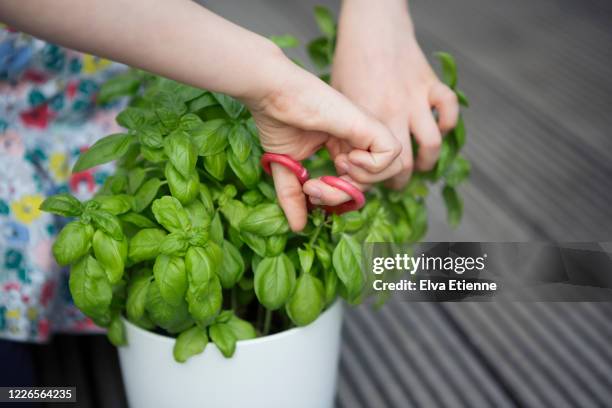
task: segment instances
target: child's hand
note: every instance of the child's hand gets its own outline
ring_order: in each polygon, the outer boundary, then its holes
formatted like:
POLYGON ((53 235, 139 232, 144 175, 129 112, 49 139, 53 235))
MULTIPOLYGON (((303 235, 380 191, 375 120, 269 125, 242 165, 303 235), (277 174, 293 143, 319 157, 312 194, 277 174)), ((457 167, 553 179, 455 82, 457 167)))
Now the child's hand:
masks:
MULTIPOLYGON (((384 0, 376 3, 363 0, 344 1, 340 17, 332 77, 333 86, 386 125, 403 147, 400 155, 403 171, 389 180, 390 187, 402 188, 409 180, 413 165, 413 155, 410 137, 411 133, 420 147, 414 168, 420 170, 430 170, 438 159, 442 135, 456 126, 459 110, 456 95, 437 78, 416 41, 405 0, 384 0), (431 109, 437 109, 439 119, 437 125, 431 109)), ((340 168, 347 160, 346 155, 340 153, 336 158, 336 164, 340 168)))
MULTIPOLYGON (((296 160, 304 160, 325 144, 331 148, 341 141, 347 149, 359 182, 372 183, 393 176, 401 170, 401 164, 397 159, 400 149, 400 144, 386 127, 359 109, 338 92, 313 75, 295 65, 283 56, 274 64, 269 64, 275 68, 270 74, 272 86, 263 94, 248 95, 242 99, 250 108, 260 133, 261 142, 265 151, 287 155, 296 160)), ((283 166, 273 163, 271 167, 279 202, 285 213, 293 230, 302 230, 307 220, 306 197, 297 177, 283 166)), ((321 195, 323 191, 311 190, 305 190, 308 194, 321 195)), ((334 194, 345 194, 327 186, 334 194)), ((328 205, 332 202, 322 201, 328 205)))

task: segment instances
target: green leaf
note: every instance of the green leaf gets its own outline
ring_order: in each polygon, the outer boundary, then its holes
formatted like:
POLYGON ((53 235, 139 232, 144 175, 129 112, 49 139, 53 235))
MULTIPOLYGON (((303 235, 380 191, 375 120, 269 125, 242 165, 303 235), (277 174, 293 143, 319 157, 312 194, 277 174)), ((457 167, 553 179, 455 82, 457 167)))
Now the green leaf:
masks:
POLYGON ((279 205, 274 203, 267 204, 261 204, 253 208, 249 214, 240 222, 240 231, 250 232, 262 236, 267 236, 279 234, 283 234, 289 232, 289 225, 283 212, 279 205))
POLYGON ((216 278, 222 265, 223 257, 224 253, 220 246, 214 242, 210 242, 204 247, 192 247, 188 249, 185 259, 185 266, 187 273, 190 288, 195 288, 206 285, 211 281, 216 278))
POLYGON ((161 180, 155 177, 149 179, 140 186, 134 196, 133 203, 133 210, 138 213, 141 212, 148 207, 155 198, 162 184, 161 180))
POLYGON ((240 236, 245 243, 258 255, 263 257, 267 255, 267 250, 266 239, 258 235, 244 231, 240 232, 240 236))
POLYGON ((314 13, 315 19, 320 30, 327 38, 334 38, 336 34, 335 20, 330 11, 330 10, 325 7, 321 6, 315 6, 314 13))
POLYGON ((114 239, 101 230, 97 230, 93 237, 93 248, 95 256, 98 261, 103 267, 108 277, 111 284, 115 284, 119 282, 123 276, 125 263, 127 258, 128 246, 127 239, 117 240, 114 239))
POLYGON ((309 245, 305 245, 304 248, 298 248, 297 250, 302 271, 307 274, 311 270, 314 259, 314 250, 309 245))
POLYGON ((242 256, 236 247, 226 240, 225 239, 222 246, 223 252, 223 261, 217 273, 221 284, 224 289, 230 289, 241 279, 245 271, 245 265, 242 256))
POLYGON ((256 206, 256 205, 261 203, 264 199, 264 197, 260 191, 256 190, 250 190, 248 191, 242 195, 241 199, 246 205, 251 206, 256 206))
POLYGON ((138 262, 155 259, 159 253, 159 246, 166 236, 166 232, 160 229, 154 228, 147 228, 139 231, 132 237, 129 243, 128 258, 134 262, 138 262))
POLYGON ((187 277, 185 264, 182 258, 175 256, 170 256, 162 254, 156 258, 153 268, 153 272, 160 291, 160 293, 165 302, 172 305, 177 306, 183 302, 187 287, 187 277))
POLYGON ((128 129, 133 130, 138 130, 143 128, 149 124, 154 123, 156 119, 155 115, 150 111, 145 109, 134 107, 127 107, 117 115, 116 120, 119 125, 128 129))
POLYGON ((310 42, 307 47, 307 51, 310 58, 314 65, 320 69, 323 69, 329 66, 331 63, 328 52, 329 46, 329 41, 326 37, 321 37, 310 42))
POLYGON ((132 96, 137 92, 141 84, 141 80, 139 76, 132 72, 127 72, 127 73, 115 76, 104 82, 96 96, 96 102, 99 104, 107 104, 125 96, 132 96))
POLYGON ((189 132, 199 155, 202 156, 212 156, 224 152, 228 144, 228 135, 232 127, 230 123, 223 119, 215 119, 204 122, 201 126, 194 129, 189 132))
POLYGON ((299 41, 295 36, 289 35, 284 35, 274 36, 274 35, 269 37, 271 41, 277 45, 279 47, 285 49, 291 48, 295 48, 299 46, 299 41))
POLYGON ((181 232, 177 231, 169 234, 163 239, 159 247, 159 252, 166 255, 184 256, 186 252, 189 245, 189 237, 186 232, 181 232))
POLYGON ((170 333, 175 333, 182 332, 193 325, 193 320, 189 313, 187 303, 183 300, 176 306, 165 301, 161 294, 158 282, 155 280, 151 282, 147 291, 146 308, 147 313, 152 322, 170 333))
POLYGON ((124 238, 123 232, 118 218, 114 215, 106 211, 102 210, 94 210, 89 212, 89 214, 93 223, 96 228, 102 230, 115 240, 123 240, 124 238))
POLYGON ((239 229, 240 223, 247 217, 249 213, 249 209, 240 201, 231 199, 232 200, 228 200, 224 203, 219 208, 224 217, 231 226, 236 229, 239 229))
POLYGON ((154 228, 158 226, 155 223, 145 216, 134 212, 129 212, 119 216, 120 222, 128 223, 140 228, 154 228))
POLYGON ((325 270, 330 269, 331 269, 332 263, 331 255, 328 249, 321 245, 317 245, 314 249, 315 249, 315 253, 317 258, 325 270))
POLYGON ((434 54, 439 60, 441 64, 442 68, 442 72, 443 82, 451 88, 451 89, 455 89, 457 82, 457 75, 456 64, 454 58, 449 54, 445 52, 438 52, 434 54))
POLYGON ((203 327, 208 326, 214 319, 221 309, 223 297, 222 296, 222 288, 217 276, 215 276, 205 284, 194 286, 190 285, 187 291, 187 301, 189 305, 189 312, 198 324, 203 327))
POLYGON ((66 217, 75 217, 81 215, 83 208, 81 202, 71 195, 67 193, 62 193, 46 198, 40 206, 40 210, 66 217))
POLYGON ((140 148, 143 158, 152 163, 161 163, 166 161, 167 157, 164 152, 163 148, 151 148, 141 144, 140 148))
POLYGON ((466 95, 461 90, 455 89, 455 92, 457 96, 459 104, 462 106, 467 107, 469 107, 469 101, 466 95))
POLYGON ((180 231, 184 231, 191 227, 191 224, 187 213, 184 209, 181 204, 176 198, 169 196, 165 196, 153 201, 152 210, 157 222, 171 232, 180 231))
POLYGON ((195 99, 190 101, 187 105, 190 112, 196 112, 204 108, 216 105, 218 104, 217 100, 214 97, 211 92, 206 92, 195 99))
POLYGON ((210 226, 212 220, 211 213, 209 213, 206 207, 199 199, 196 199, 184 207, 188 214, 193 228, 206 228, 210 226))
POLYGON ((86 152, 82 153, 73 168, 73 173, 80 172, 101 164, 113 161, 125 155, 128 151, 132 138, 129 134, 119 133, 102 138, 92 145, 86 152))
POLYGON ((147 273, 142 273, 132 278, 128 287, 128 291, 126 305, 126 311, 128 319, 134 323, 138 323, 143 318, 145 311, 147 292, 151 279, 150 271, 147 273))
POLYGON ((202 203, 206 209, 207 213, 212 217, 215 211, 213 200, 209 189, 208 188, 205 184, 201 183, 200 186, 200 199, 202 203))
POLYGON ((217 100, 229 117, 233 119, 237 119, 240 115, 244 109, 244 105, 237 100, 227 95, 219 93, 213 93, 213 95, 217 100))
POLYGON ((144 169, 140 167, 130 169, 128 176, 128 192, 133 195, 143 183, 146 178, 146 173, 144 169))
POLYGON ((200 182, 198 174, 195 170, 186 178, 181 175, 179 171, 177 171, 172 163, 168 162, 165 168, 165 173, 172 196, 178 199, 183 204, 188 204, 194 200, 199 195, 200 189, 200 182))
POLYGON ((266 257, 262 259, 257 266, 255 273, 254 289, 257 297, 261 304, 271 310, 276 310, 282 307, 288 300, 294 288, 296 279, 296 275, 294 267, 287 255, 282 254, 275 257, 266 257))
POLYGON ((182 332, 176 339, 173 349, 173 356, 176 361, 182 363, 186 361, 191 357, 202 353, 207 345, 208 343, 208 337, 205 329, 198 326, 195 326, 182 332))
MULTIPOLYGON (((234 155, 239 162, 242 163, 246 161, 251 153, 251 137, 249 132, 244 125, 236 124, 230 130, 228 136, 228 140, 234 155)), ((231 165, 231 159, 230 162, 231 165)))
POLYGON ((324 283, 325 293, 325 304, 330 305, 336 298, 337 291, 338 287, 338 278, 335 272, 332 268, 326 268, 323 272, 324 283))
POLYGON ((92 256, 88 255, 83 257, 76 263, 72 266, 69 281, 69 286, 72 297, 76 306, 87 315, 91 317, 100 316, 107 312, 112 300, 112 288, 107 276, 102 267, 92 256))
POLYGON ((223 231, 223 227, 219 213, 215 213, 212 220, 210 228, 210 239, 214 242, 218 244, 222 244, 224 235, 223 231))
POLYGON ((117 195, 98 196, 93 199, 100 205, 98 209, 106 211, 114 215, 118 215, 123 214, 131 210, 132 204, 132 198, 125 194, 121 194, 117 195))
POLYGON ((241 162, 232 149, 227 155, 228 161, 233 172, 247 188, 254 188, 260 180, 261 172, 260 156, 252 153, 245 162, 241 162))
POLYGON ((353 303, 360 296, 364 285, 364 278, 362 272, 361 258, 362 254, 360 244, 351 236, 343 234, 338 244, 333 252, 332 260, 334 268, 338 277, 343 284, 347 291, 348 301, 353 303))
POLYGON ((206 156, 204 158, 204 166, 207 172, 217 180, 222 181, 224 177, 225 170, 227 163, 227 156, 225 152, 222 152, 217 154, 206 156))
POLYGON ((304 326, 310 324, 319 316, 325 305, 325 290, 322 282, 311 274, 305 273, 300 276, 297 280, 295 289, 286 306, 287 313, 291 320, 298 326, 304 326))
POLYGON ((287 242, 288 236, 287 234, 279 234, 277 235, 272 235, 266 238, 266 249, 265 256, 276 256, 281 254, 284 250, 287 242))
POLYGON ((442 192, 443 197, 447 210, 447 215, 449 224, 453 227, 457 227, 459 224, 462 217, 463 211, 463 201, 454 188, 449 186, 445 186, 442 192))
POLYGON ((159 129, 155 127, 146 127, 138 130, 136 134, 141 145, 142 145, 150 149, 158 150, 163 148, 163 136, 159 129))
POLYGON ((258 337, 257 336, 256 331, 252 324, 245 320, 238 318, 235 314, 231 313, 231 315, 228 321, 224 323, 233 333, 237 340, 246 340, 258 337))
POLYGON ((230 327, 224 324, 215 324, 209 327, 209 334, 211 339, 226 358, 230 358, 234 354, 237 340, 230 327))
POLYGON ((461 156, 457 156, 455 160, 451 163, 444 177, 447 185, 450 187, 455 187, 468 178, 471 170, 471 166, 469 162, 465 158, 461 156))
POLYGON ((112 344, 117 347, 126 345, 127 343, 125 329, 124 325, 120 317, 120 313, 114 313, 107 331, 107 337, 112 344))
POLYGON ((155 113, 162 124, 167 130, 174 130, 179 124, 180 118, 187 110, 185 103, 181 99, 178 94, 163 91, 157 93, 154 98, 155 108, 155 113))
POLYGON ((444 138, 441 146, 439 158, 435 168, 435 175, 436 179, 441 178, 445 174, 456 155, 457 151, 456 146, 452 138, 444 138))
POLYGON ((412 235, 409 241, 416 242, 422 239, 425 235, 427 231, 427 212, 425 204, 422 200, 417 200, 409 196, 407 196, 401 201, 408 215, 410 222, 410 226, 412 229, 412 235))
POLYGON ((173 132, 164 139, 164 150, 174 168, 185 178, 189 177, 195 169, 197 157, 196 149, 189 135, 184 131, 178 130, 173 132))
POLYGON ((103 186, 100 191, 100 193, 104 192, 110 194, 119 194, 125 192, 126 187, 128 182, 127 176, 123 174, 116 174, 108 177, 105 181, 103 186))
POLYGON ((460 115, 456 126, 452 131, 452 136, 454 137, 456 145, 457 145, 458 149, 460 149, 464 146, 466 139, 466 132, 464 123, 462 115, 460 115))
POLYGON ((59 234, 52 246, 52 252, 58 264, 64 266, 75 262, 88 253, 94 232, 92 226, 79 221, 73 221, 65 226, 59 234))

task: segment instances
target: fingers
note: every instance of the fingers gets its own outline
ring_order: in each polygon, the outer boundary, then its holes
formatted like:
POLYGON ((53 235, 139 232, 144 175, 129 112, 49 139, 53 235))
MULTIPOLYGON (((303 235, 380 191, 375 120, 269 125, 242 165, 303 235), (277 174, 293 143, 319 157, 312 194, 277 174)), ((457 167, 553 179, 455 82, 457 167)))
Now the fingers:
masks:
POLYGON ((415 165, 418 170, 427 171, 433 168, 438 158, 441 142, 441 133, 430 110, 429 106, 424 104, 415 113, 411 121, 411 132, 419 145, 418 154, 415 165))
POLYGON ((438 113, 438 125, 441 132, 446 133, 451 130, 456 126, 459 114, 459 106, 457 96, 449 87, 439 81, 430 89, 429 100, 430 105, 436 109, 438 113))
POLYGON ((385 184, 389 187, 395 189, 401 189, 407 184, 410 179, 413 169, 413 155, 411 139, 407 121, 405 116, 398 116, 387 123, 393 134, 400 142, 402 150, 398 158, 401 164, 401 171, 396 175, 389 179, 385 184))
POLYGON ((283 166, 276 163, 271 163, 271 169, 275 187, 279 203, 284 212, 290 227, 294 231, 301 231, 307 223, 307 215, 306 198, 303 192, 301 184, 295 175, 289 170, 283 166))
MULTIPOLYGON (((303 189, 304 193, 308 195, 311 203, 317 205, 326 205, 335 206, 351 200, 351 196, 344 192, 325 183, 319 179, 311 179, 304 184, 303 189)), ((339 177, 351 183, 361 191, 367 191, 370 186, 355 182, 354 180, 347 176, 339 177)))

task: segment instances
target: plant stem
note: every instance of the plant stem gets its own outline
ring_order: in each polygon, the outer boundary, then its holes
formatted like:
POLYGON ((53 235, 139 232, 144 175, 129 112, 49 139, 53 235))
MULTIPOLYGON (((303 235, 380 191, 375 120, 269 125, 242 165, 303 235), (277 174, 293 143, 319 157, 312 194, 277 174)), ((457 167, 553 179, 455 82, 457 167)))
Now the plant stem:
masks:
POLYGON ((266 309, 265 314, 264 324, 263 333, 264 336, 268 334, 270 330, 271 323, 272 311, 268 309, 266 309))
POLYGON ((316 229, 313 235, 309 241, 309 245, 313 245, 317 238, 322 228, 323 228, 324 222, 321 222, 316 228, 316 229))

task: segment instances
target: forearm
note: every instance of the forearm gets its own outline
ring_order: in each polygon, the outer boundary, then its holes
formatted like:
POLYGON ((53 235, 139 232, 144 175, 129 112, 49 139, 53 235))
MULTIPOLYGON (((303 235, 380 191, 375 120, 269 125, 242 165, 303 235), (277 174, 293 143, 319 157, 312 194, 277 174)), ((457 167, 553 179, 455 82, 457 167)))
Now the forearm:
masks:
POLYGON ((366 27, 371 27, 379 30, 383 24, 390 28, 396 24, 407 25, 411 31, 413 30, 412 21, 411 19, 407 0, 380 0, 376 1, 368 0, 343 0, 340 15, 340 25, 352 24, 354 22, 362 29, 364 23, 366 27))
POLYGON ((54 0, 1 0, 0 5, 0 20, 15 28, 61 45, 117 61, 202 88, 225 93, 240 98, 258 97, 274 79, 269 64, 284 63, 284 58, 279 49, 267 39, 240 27, 218 16, 189 0, 54 0))

